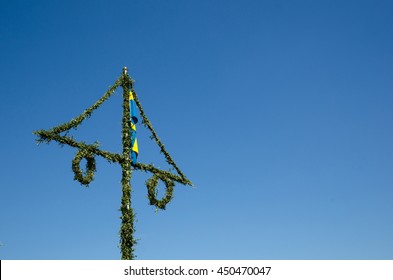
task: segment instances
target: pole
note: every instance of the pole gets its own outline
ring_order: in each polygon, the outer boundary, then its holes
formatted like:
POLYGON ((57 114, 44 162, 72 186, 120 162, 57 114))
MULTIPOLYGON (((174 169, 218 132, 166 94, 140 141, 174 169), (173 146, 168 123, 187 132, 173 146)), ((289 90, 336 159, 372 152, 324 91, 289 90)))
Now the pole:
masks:
POLYGON ((130 113, 129 96, 132 85, 131 79, 129 78, 127 69, 125 66, 123 69, 122 81, 123 93, 123 106, 122 129, 122 139, 123 151, 121 163, 122 173, 122 189, 121 210, 122 214, 121 218, 122 222, 120 232, 121 259, 126 260, 131 260, 135 258, 134 253, 134 247, 137 243, 133 237, 134 231, 134 214, 131 205, 131 186, 130 182, 132 173, 130 156, 131 152, 130 125, 130 113))

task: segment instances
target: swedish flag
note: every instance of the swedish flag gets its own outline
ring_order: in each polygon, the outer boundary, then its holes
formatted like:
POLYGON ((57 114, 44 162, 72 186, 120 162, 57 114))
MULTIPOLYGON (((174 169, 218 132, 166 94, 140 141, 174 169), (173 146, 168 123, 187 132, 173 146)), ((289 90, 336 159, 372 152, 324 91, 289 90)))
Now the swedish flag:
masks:
POLYGON ((131 159, 133 164, 136 164, 138 155, 138 144, 136 134, 136 124, 138 121, 138 119, 136 115, 136 104, 133 95, 132 91, 131 90, 129 95, 130 109, 130 114, 131 120, 130 118, 131 126, 131 159))

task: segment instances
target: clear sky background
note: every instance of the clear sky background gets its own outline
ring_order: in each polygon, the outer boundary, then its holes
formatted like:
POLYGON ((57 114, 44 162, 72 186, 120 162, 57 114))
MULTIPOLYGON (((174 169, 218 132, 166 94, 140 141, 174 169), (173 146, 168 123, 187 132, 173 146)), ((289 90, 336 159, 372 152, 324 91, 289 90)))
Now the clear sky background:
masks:
MULTIPOLYGON (((56 143, 37 145, 32 131, 52 128, 77 116, 104 94, 121 74, 123 66, 128 66, 130 75, 136 80, 135 89, 147 115, 171 156, 196 187, 175 186, 175 198, 163 212, 149 206, 144 182, 149 175, 134 171, 132 181, 132 203, 137 216, 135 237, 139 240, 136 250, 137 259, 393 259, 393 1, 255 1, 174 1, 56 1, 0 0, 0 119, 1 134, 0 227, 0 259, 120 259, 119 241, 121 184, 121 167, 98 158, 95 180, 86 188, 73 179, 71 163, 77 149, 60 146, 56 143)), ((71 132, 77 140, 100 141, 103 149, 119 153, 121 149, 121 90, 118 91, 76 131, 71 132)), ((139 161, 167 168, 157 148, 146 130, 139 126, 139 161)))

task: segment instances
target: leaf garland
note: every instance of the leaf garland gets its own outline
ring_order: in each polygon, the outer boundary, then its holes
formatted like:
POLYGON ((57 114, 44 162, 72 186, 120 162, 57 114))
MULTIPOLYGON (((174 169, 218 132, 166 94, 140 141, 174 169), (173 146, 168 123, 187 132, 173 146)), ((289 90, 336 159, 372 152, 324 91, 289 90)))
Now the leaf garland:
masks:
POLYGON ((74 180, 80 181, 79 182, 83 185, 88 186, 88 185, 94 178, 94 173, 96 170, 95 158, 94 158, 93 154, 86 149, 81 149, 76 153, 75 157, 72 162, 72 169, 74 173, 74 180), (80 163, 83 158, 87 159, 86 160, 86 175, 84 175, 80 168, 80 163))
POLYGON ((173 196, 174 182, 171 180, 167 178, 160 178, 158 175, 154 174, 146 183, 146 184, 148 191, 148 197, 151 205, 155 205, 156 207, 161 209, 165 209, 167 204, 172 200, 173 196), (165 196, 160 200, 157 199, 157 191, 158 181, 161 180, 165 183, 166 187, 166 189, 165 196))
POLYGON ((37 143, 56 141, 61 145, 67 145, 78 149, 77 153, 72 161, 72 169, 74 173, 74 179, 86 187, 93 181, 96 168, 95 156, 101 156, 111 163, 117 163, 121 165, 122 171, 122 177, 121 181, 122 187, 121 209, 122 213, 121 218, 122 222, 120 230, 120 244, 122 259, 135 259, 134 250, 136 242, 133 236, 135 230, 134 225, 135 215, 131 205, 131 186, 130 182, 133 170, 138 170, 153 173, 152 177, 146 181, 149 203, 160 209, 165 209, 167 205, 172 199, 175 182, 185 185, 192 185, 176 164, 157 135, 145 113, 133 87, 133 81, 127 73, 127 68, 124 68, 120 77, 99 100, 77 117, 65 123, 48 130, 41 129, 33 132, 37 137, 37 143), (69 130, 75 129, 108 99, 116 90, 120 85, 123 89, 122 143, 123 149, 122 154, 114 153, 99 149, 98 141, 92 144, 76 141, 72 136, 68 136, 69 130), (151 133, 151 139, 157 143, 168 164, 176 170, 177 174, 174 174, 168 171, 158 169, 151 164, 137 163, 133 165, 130 158, 131 150, 130 129, 131 131, 129 95, 133 94, 134 99, 142 118, 142 123, 151 133), (157 188, 159 180, 165 184, 166 188, 165 194, 162 199, 157 199, 157 188), (80 166, 82 159, 86 159, 85 171, 81 170, 80 166))

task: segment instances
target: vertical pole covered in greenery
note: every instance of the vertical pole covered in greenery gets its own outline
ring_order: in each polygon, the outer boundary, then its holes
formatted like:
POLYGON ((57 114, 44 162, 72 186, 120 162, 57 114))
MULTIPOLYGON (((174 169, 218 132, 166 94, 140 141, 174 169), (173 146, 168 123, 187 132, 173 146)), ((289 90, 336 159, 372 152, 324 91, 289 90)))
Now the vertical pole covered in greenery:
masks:
POLYGON ((133 170, 136 170, 153 173, 152 177, 146 181, 149 203, 160 209, 165 209, 167 204, 173 199, 173 188, 176 182, 185 185, 192 185, 191 181, 187 179, 169 154, 153 128, 144 111, 133 87, 133 80, 129 77, 126 66, 121 76, 97 102, 83 112, 82 114, 68 122, 48 130, 41 129, 33 132, 38 136, 37 143, 56 141, 61 145, 65 144, 78 150, 72 162, 72 169, 74 173, 74 180, 79 181, 83 185, 87 187, 93 181, 96 168, 95 156, 100 156, 112 163, 116 163, 120 164, 122 171, 122 177, 121 181, 122 189, 121 207, 120 208, 122 214, 121 218, 120 239, 121 259, 128 260, 136 258, 134 252, 136 243, 134 236, 134 213, 131 204, 131 178, 133 170), (75 140, 72 136, 68 136, 69 130, 77 128, 83 121, 91 116, 94 110, 98 109, 107 99, 113 95, 119 86, 123 87, 122 98, 123 96, 122 135, 122 154, 114 153, 100 149, 97 141, 92 144, 87 144, 83 141, 79 142, 75 140), (147 164, 131 161, 131 144, 130 95, 134 101, 142 119, 142 123, 151 133, 150 138, 155 141, 168 164, 173 167, 177 174, 174 174, 168 171, 158 169, 151 164, 147 164), (165 194, 160 200, 157 196, 157 186, 160 180, 165 184, 165 194), (81 171, 80 164, 82 159, 86 159, 85 171, 81 171))
POLYGON ((122 257, 121 258, 125 260, 134 259, 134 251, 135 239, 133 238, 134 228, 134 216, 133 209, 131 206, 131 184, 130 182, 132 174, 131 161, 131 149, 130 126, 130 110, 129 97, 131 93, 129 88, 132 88, 132 82, 127 73, 127 68, 123 68, 123 75, 122 83, 123 91, 123 106, 122 127, 123 161, 121 162, 122 172, 122 193, 121 206, 122 218, 121 216, 122 223, 120 232, 122 257))

